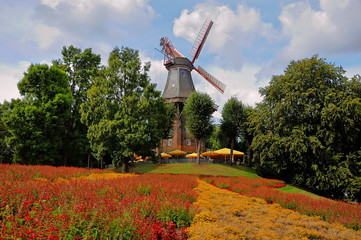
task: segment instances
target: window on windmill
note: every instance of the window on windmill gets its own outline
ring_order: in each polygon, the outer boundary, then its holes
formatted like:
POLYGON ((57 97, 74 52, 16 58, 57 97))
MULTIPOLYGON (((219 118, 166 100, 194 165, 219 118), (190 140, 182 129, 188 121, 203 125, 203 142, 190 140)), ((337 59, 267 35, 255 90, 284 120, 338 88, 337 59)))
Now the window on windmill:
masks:
POLYGON ((170 146, 172 146, 172 139, 168 139, 167 145, 170 146))
POLYGON ((191 139, 187 138, 186 141, 186 145, 190 146, 191 144, 191 139))

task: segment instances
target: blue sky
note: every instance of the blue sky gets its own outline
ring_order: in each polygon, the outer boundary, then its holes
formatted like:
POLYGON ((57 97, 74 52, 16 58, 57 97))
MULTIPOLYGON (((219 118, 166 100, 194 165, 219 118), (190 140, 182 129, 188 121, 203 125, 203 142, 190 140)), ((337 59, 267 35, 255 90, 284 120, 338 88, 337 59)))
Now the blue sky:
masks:
POLYGON ((273 75, 281 74, 290 61, 310 57, 316 54, 337 66, 342 66, 346 71, 346 76, 351 77, 356 74, 361 74, 361 26, 360 22, 361 0, 234 0, 226 1, 209 0, 196 1, 186 0, 180 1, 149 0, 0 0, 0 102, 20 97, 16 87, 30 63, 50 63, 54 59, 61 58, 61 47, 72 45, 81 48, 92 48, 95 53, 100 53, 105 64, 109 53, 115 47, 125 46, 139 50, 142 61, 150 61, 152 65, 150 74, 152 81, 157 84, 159 90, 163 90, 168 73, 162 64, 163 56, 153 48, 159 48, 160 37, 167 36, 178 50, 187 56, 195 38, 205 19, 212 19, 214 24, 205 46, 196 64, 201 66, 228 86, 223 95, 196 73, 192 72, 196 90, 208 93, 215 101, 219 108, 215 116, 219 116, 224 103, 232 96, 236 96, 246 104, 253 106, 262 99, 257 90, 267 85, 273 75))

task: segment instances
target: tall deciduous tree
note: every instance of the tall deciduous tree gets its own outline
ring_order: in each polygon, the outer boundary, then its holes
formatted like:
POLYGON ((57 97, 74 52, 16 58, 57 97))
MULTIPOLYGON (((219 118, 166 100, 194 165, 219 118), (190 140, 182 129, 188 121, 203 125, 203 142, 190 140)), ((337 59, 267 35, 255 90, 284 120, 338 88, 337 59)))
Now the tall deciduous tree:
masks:
POLYGON ((186 101, 184 107, 185 116, 186 122, 186 126, 190 133, 196 138, 197 142, 197 158, 196 162, 200 165, 200 158, 199 160, 200 152, 200 148, 202 143, 207 137, 211 135, 214 128, 212 118, 212 114, 217 110, 217 106, 214 101, 210 96, 205 93, 199 93, 195 91, 189 97, 186 101))
POLYGON ((230 144, 230 148, 231 150, 230 155, 231 163, 234 164, 234 160, 233 153, 234 145, 238 138, 242 137, 241 136, 242 125, 245 121, 244 104, 236 98, 232 96, 225 104, 222 110, 222 117, 221 121, 220 130, 227 139, 229 140, 230 144))
POLYGON ((123 172, 127 172, 130 158, 133 154, 150 155, 154 155, 154 150, 159 144, 164 135, 171 130, 172 122, 172 116, 169 115, 172 106, 167 107, 164 99, 160 97, 160 92, 155 90, 155 85, 150 83, 148 73, 150 64, 142 65, 137 51, 127 48, 117 49, 116 47, 110 54, 108 61, 108 67, 101 70, 99 76, 95 78, 93 86, 89 89, 88 94, 89 101, 84 102, 81 106, 82 120, 88 127, 88 137, 90 141, 90 145, 97 159, 101 161, 103 157, 107 154, 111 156, 115 164, 121 164, 123 172))
POLYGON ((253 117, 256 111, 256 109, 249 106, 246 106, 244 110, 245 117, 245 121, 242 125, 242 134, 243 142, 242 140, 243 145, 246 150, 246 155, 244 160, 247 160, 246 164, 249 166, 252 164, 252 151, 251 146, 254 136, 254 128, 257 124, 259 120, 258 118, 253 117))
POLYGON ((14 100, 10 106, 11 109, 4 114, 3 120, 11 135, 6 140, 15 151, 13 159, 14 162, 26 164, 42 164, 61 165, 61 161, 63 154, 63 135, 68 117, 72 99, 70 89, 68 85, 68 78, 65 72, 53 66, 43 65, 31 65, 28 69, 23 78, 17 85, 21 95, 25 98, 22 100, 14 100))
POLYGON ((62 48, 62 59, 54 60, 53 65, 64 70, 68 75, 69 83, 73 99, 70 110, 70 114, 66 124, 66 128, 64 130, 64 148, 63 165, 81 165, 89 152, 89 145, 87 137, 87 128, 80 120, 80 105, 87 100, 87 91, 92 84, 92 80, 97 74, 100 65, 101 59, 100 55, 94 54, 91 48, 89 48, 82 50, 71 45, 71 46, 62 48))
POLYGON ((10 111, 11 107, 11 102, 4 101, 4 103, 0 105, 0 164, 3 163, 10 163, 12 159, 12 150, 6 141, 6 138, 11 136, 9 131, 5 125, 3 119, 2 119, 6 112, 10 111))
POLYGON ((344 70, 326 62, 316 56, 298 61, 292 61, 285 71, 284 75, 274 76, 269 85, 260 91, 264 98, 254 115, 258 120, 254 127, 255 138, 253 139, 252 146, 255 152, 255 158, 258 164, 258 170, 263 174, 282 178, 328 196, 336 198, 342 198, 347 197, 360 200, 361 182, 361 168, 360 164, 361 152, 361 97, 360 92, 361 84, 359 78, 349 81, 344 75, 344 70))

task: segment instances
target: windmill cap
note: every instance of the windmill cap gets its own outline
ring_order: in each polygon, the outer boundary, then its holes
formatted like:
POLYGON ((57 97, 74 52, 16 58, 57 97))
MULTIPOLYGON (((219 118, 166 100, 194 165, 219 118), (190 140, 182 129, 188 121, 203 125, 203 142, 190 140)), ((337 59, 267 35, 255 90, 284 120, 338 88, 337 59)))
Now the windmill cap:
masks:
POLYGON ((165 66, 167 69, 168 70, 175 67, 184 67, 189 69, 190 71, 193 70, 194 67, 191 61, 187 58, 185 58, 177 57, 170 62, 165 64, 165 66))

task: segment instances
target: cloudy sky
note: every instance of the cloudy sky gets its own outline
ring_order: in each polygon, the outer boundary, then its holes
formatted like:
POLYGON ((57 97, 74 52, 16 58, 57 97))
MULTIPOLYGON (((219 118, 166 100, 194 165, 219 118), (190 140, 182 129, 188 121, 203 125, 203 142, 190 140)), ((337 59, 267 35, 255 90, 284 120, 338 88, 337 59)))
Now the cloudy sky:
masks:
POLYGON ((262 99, 257 90, 267 85, 273 75, 281 74, 290 61, 310 57, 316 54, 330 62, 345 69, 348 77, 361 73, 361 27, 360 20, 361 0, 232 0, 228 1, 212 0, 184 0, 180 1, 158 0, 0 0, 0 102, 20 97, 17 88, 17 83, 22 77, 30 63, 50 63, 54 59, 61 58, 61 47, 72 45, 81 48, 92 48, 95 53, 101 54, 104 64, 112 48, 125 46, 139 50, 143 61, 150 61, 152 65, 151 80, 156 83, 159 90, 163 90, 166 80, 167 72, 162 63, 164 57, 154 48, 159 48, 159 39, 164 36, 168 37, 179 51, 188 56, 194 40, 205 19, 212 19, 214 24, 205 46, 196 64, 201 66, 228 86, 223 95, 196 73, 192 72, 196 90, 208 93, 219 104, 219 113, 223 105, 231 96, 236 96, 245 103, 253 106, 262 99))

